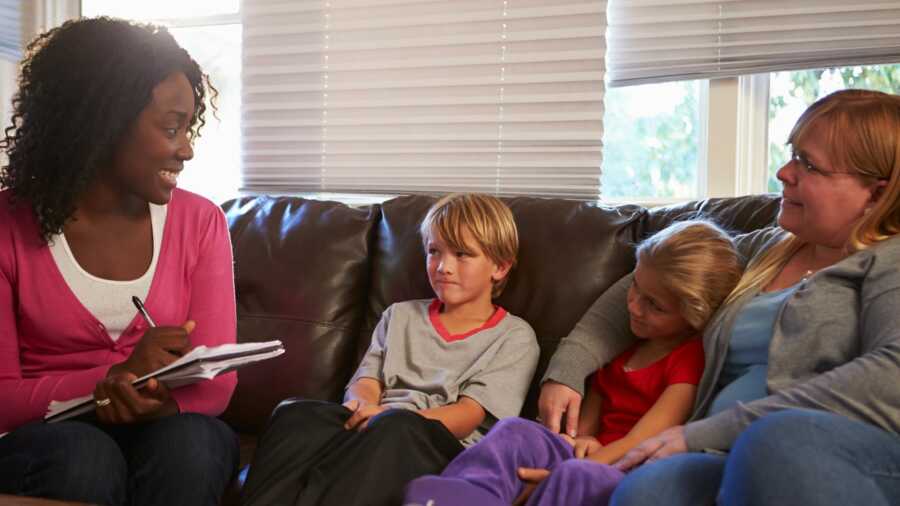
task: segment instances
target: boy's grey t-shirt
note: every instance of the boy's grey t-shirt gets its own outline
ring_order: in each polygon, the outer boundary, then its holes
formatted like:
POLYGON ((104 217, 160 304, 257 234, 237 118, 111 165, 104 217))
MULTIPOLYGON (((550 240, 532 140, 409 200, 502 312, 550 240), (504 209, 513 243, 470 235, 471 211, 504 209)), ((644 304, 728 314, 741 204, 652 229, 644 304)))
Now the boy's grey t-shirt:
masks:
POLYGON ((486 411, 485 421, 474 432, 460 442, 467 446, 476 443, 497 420, 519 414, 538 360, 539 349, 534 332, 528 323, 500 308, 483 327, 464 336, 448 336, 436 316, 440 303, 436 299, 407 301, 394 304, 385 311, 373 334, 371 344, 349 385, 363 377, 374 378, 384 385, 382 405, 394 408, 416 410, 440 407, 457 401, 462 395, 478 402, 486 411))

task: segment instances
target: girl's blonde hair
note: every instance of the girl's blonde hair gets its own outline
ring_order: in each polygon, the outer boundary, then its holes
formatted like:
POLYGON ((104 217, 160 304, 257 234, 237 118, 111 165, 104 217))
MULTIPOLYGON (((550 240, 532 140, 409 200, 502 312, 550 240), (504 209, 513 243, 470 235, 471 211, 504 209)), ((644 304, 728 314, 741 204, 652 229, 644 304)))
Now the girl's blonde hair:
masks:
POLYGON ((659 283, 670 291, 681 302, 680 313, 693 329, 702 330, 741 277, 742 263, 729 234, 711 222, 700 220, 693 220, 675 223, 648 238, 639 244, 636 254, 638 262, 646 262, 655 267, 659 283))
MULTIPOLYGON (((841 171, 855 174, 865 182, 886 181, 878 201, 868 210, 851 231, 846 247, 848 253, 859 251, 892 237, 900 231, 900 97, 871 90, 840 90, 815 102, 800 117, 790 133, 788 144, 800 148, 808 135, 817 127, 825 131, 828 160, 841 171)), ((743 277, 727 301, 731 302, 754 287, 764 286, 773 280, 788 261, 805 243, 791 233, 786 233, 784 239, 752 261, 743 277)))
MULTIPOLYGON (((516 265, 519 242, 516 225, 511 210, 499 199, 488 194, 465 193, 449 194, 442 198, 431 207, 420 226, 420 234, 426 247, 429 240, 435 234, 445 241, 452 248, 462 251, 470 250, 464 239, 464 231, 468 231, 486 256, 497 265, 509 264, 511 269, 516 265)), ((502 279, 493 283, 492 298, 498 297, 506 285, 508 275, 502 279)))

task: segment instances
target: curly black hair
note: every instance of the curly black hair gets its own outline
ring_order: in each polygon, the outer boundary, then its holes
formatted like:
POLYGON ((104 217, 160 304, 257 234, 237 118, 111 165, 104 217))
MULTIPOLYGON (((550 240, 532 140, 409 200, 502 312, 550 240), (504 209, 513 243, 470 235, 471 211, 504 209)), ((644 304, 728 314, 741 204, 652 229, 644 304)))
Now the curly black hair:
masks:
POLYGON ((151 100, 154 87, 173 73, 182 71, 191 84, 196 106, 190 121, 190 137, 195 138, 204 124, 205 98, 214 99, 217 93, 199 66, 164 27, 105 17, 72 20, 39 36, 28 45, 21 69, 18 92, 13 98, 12 125, 7 128, 0 145, 8 157, 8 164, 0 172, 0 187, 9 187, 13 200, 26 202, 32 207, 45 240, 61 232, 65 223, 74 215, 76 198, 91 184, 99 169, 110 164, 115 149, 128 129, 151 100))

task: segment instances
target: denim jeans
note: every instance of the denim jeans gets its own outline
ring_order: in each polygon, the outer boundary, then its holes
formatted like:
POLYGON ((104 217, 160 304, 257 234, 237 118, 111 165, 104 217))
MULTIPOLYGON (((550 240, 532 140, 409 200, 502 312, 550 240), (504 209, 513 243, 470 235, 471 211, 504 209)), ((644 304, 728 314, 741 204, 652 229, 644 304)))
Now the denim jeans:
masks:
POLYGON ((236 472, 239 456, 236 436, 225 423, 215 418, 196 414, 179 414, 143 424, 125 425, 106 425, 75 421, 66 421, 54 424, 34 423, 18 428, 0 440, 0 493, 77 501, 105 505, 216 505, 229 481, 236 472))
POLYGON ((805 410, 787 410, 768 415, 753 423, 740 435, 727 457, 695 453, 678 455, 643 466, 629 473, 616 490, 611 501, 611 506, 639 506, 665 504, 673 506, 695 506, 716 504, 726 506, 758 506, 776 504, 835 506, 855 505, 886 506, 900 504, 900 437, 867 424, 825 412, 805 410))

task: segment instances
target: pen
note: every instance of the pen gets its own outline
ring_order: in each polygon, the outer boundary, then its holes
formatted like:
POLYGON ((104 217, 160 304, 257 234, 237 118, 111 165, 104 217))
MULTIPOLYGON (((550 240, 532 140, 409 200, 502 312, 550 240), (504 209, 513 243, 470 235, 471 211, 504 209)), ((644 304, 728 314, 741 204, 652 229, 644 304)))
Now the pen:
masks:
POLYGON ((146 310, 140 298, 136 296, 132 296, 132 301, 135 306, 142 316, 146 322, 150 327, 156 327, 155 323, 146 310))
MULTIPOLYGON (((155 322, 150 316, 143 304, 140 298, 136 296, 132 296, 132 301, 135 306, 146 322, 151 328, 156 326, 155 322)), ((180 349, 170 349, 166 350, 173 354, 180 357, 185 353, 180 349)))

